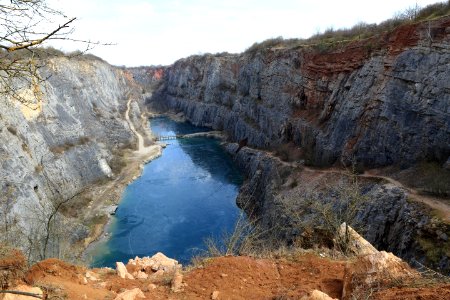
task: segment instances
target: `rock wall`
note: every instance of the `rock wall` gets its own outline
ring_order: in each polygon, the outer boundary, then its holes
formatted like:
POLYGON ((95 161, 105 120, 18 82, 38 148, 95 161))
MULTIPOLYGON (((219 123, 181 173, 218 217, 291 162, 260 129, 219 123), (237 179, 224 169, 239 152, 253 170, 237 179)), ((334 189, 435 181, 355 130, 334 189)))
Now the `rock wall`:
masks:
MULTIPOLYGON (((84 58, 70 59, 62 57, 49 59, 41 73, 42 77, 48 79, 39 87, 40 91, 19 91, 20 98, 1 96, 0 105, 0 179, 2 228, 11 238, 16 245, 23 246, 27 244, 24 236, 8 231, 8 226, 18 228, 23 232, 35 232, 36 238, 45 233, 45 220, 58 203, 75 195, 97 181, 114 176, 110 166, 114 158, 113 151, 125 147, 132 147, 134 137, 124 118, 128 92, 130 88, 129 74, 100 60, 84 58)), ((140 115, 139 107, 132 110, 135 115, 140 115)), ((69 241, 77 237, 66 236, 69 241)))
MULTIPOLYGON (((450 154, 450 68, 450 17, 431 22, 405 25, 379 36, 324 50, 319 47, 303 47, 291 48, 280 46, 252 51, 237 55, 225 54, 194 56, 180 60, 165 69, 161 85, 146 102, 154 110, 181 113, 194 124, 225 131, 234 142, 248 138, 248 145, 265 150, 276 150, 286 145, 299 150, 305 164, 317 166, 348 165, 356 163, 357 167, 366 168, 396 165, 403 168, 421 161, 433 161, 445 166, 450 154)), ((421 261, 449 274, 449 226, 436 221, 425 206, 409 201, 405 190, 377 182, 365 183, 360 191, 370 199, 355 219, 363 225, 365 237, 379 249, 391 251, 410 262, 421 261)), ((244 148, 235 158, 248 175, 237 202, 249 213, 256 215, 265 229, 279 225, 286 229, 280 232, 288 242, 305 233, 298 230, 292 217, 282 207, 285 198, 294 198, 297 206, 302 206, 307 194, 300 188, 285 188, 287 179, 297 170, 262 152, 244 148)), ((317 219, 317 215, 306 209, 300 215, 305 219, 317 219)), ((321 184, 313 179, 305 179, 305 185, 321 184)))
MULTIPOLYGON (((244 183, 237 199, 237 204, 256 220, 256 224, 261 227, 271 240, 275 237, 277 245, 284 243, 288 245, 296 244, 305 247, 320 245, 330 245, 330 237, 323 236, 323 227, 328 231, 330 225, 318 211, 331 203, 336 211, 346 205, 346 200, 336 200, 340 193, 354 193, 353 189, 357 188, 362 200, 357 213, 351 222, 356 225, 366 239, 378 249, 392 252, 417 267, 417 262, 429 266, 446 274, 450 273, 449 239, 447 235, 450 230, 450 226, 436 218, 425 205, 409 200, 406 191, 393 185, 377 181, 360 179, 357 185, 349 184, 350 176, 330 173, 311 173, 300 165, 295 166, 284 162, 266 152, 245 147, 235 154, 238 144, 229 144, 226 148, 230 154, 235 155, 235 161, 244 171, 247 179, 244 183)), ((344 216, 336 214, 330 217, 338 219, 344 216)), ((334 225, 341 224, 342 219, 334 225)))
POLYGON ((227 131, 234 141, 247 137, 250 145, 262 148, 275 147, 283 143, 292 142, 301 147, 309 163, 324 166, 339 163, 347 164, 355 160, 368 168, 396 164, 407 165, 423 159, 438 161, 442 165, 450 156, 450 117, 450 80, 450 51, 449 17, 433 22, 431 28, 436 29, 431 43, 427 38, 427 24, 406 25, 382 36, 362 41, 356 41, 326 52, 313 48, 288 49, 281 47, 236 55, 229 54, 196 56, 179 60, 165 70, 163 84, 148 102, 155 109, 181 111, 194 124, 210 126, 215 129, 227 131))

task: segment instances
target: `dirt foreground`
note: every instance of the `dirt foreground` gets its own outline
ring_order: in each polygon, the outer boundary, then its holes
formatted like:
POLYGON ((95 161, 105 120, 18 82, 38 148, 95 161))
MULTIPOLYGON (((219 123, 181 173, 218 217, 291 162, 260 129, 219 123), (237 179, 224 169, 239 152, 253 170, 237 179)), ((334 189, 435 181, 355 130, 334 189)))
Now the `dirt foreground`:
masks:
MULTIPOLYGON (((123 271, 127 274, 121 278, 120 271, 108 268, 93 269, 72 265, 56 259, 48 259, 38 263, 27 269, 20 263, 24 258, 14 252, 12 257, 3 257, 0 261, 0 269, 10 271, 13 275, 2 278, 3 290, 15 290, 34 287, 39 287, 42 291, 45 299, 109 299, 113 300, 142 299, 327 299, 450 299, 450 283, 438 283, 423 285, 397 287, 381 286, 376 289, 364 290, 364 298, 353 298, 348 295, 342 298, 347 268, 352 264, 351 260, 335 260, 318 251, 302 251, 293 254, 269 258, 257 258, 245 256, 207 258, 197 265, 175 271, 175 275, 163 272, 162 263, 157 272, 149 271, 150 276, 146 277, 129 263, 123 271), (131 272, 141 274, 132 280, 131 272), (318 298, 314 298, 313 291, 320 294, 318 298)), ((38 298, 5 294, 3 299, 30 300, 38 298)))

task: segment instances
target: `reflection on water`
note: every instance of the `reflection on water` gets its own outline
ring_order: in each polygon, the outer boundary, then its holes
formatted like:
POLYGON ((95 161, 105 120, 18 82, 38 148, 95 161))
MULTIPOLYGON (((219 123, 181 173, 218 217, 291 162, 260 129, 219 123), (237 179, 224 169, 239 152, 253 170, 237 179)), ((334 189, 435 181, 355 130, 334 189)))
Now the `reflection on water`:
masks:
MULTIPOLYGON (((151 255, 159 251, 184 263, 189 262, 190 258, 203 248, 203 239, 212 236, 218 236, 225 231, 230 231, 239 214, 235 201, 242 178, 229 156, 224 151, 217 140, 200 137, 170 141, 162 156, 145 166, 142 176, 127 187, 111 226, 111 238, 93 251, 93 266, 113 266, 116 261, 128 261, 130 257, 151 255)), ((157 135, 185 134, 205 131, 208 129, 193 126, 187 123, 178 123, 162 117, 150 120, 152 131, 157 135)))

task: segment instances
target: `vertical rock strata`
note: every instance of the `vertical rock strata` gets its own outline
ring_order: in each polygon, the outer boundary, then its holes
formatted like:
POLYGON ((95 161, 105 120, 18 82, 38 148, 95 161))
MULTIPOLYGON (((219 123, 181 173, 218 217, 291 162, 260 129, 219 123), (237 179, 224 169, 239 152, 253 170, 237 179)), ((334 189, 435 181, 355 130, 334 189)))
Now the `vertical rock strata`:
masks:
MULTIPOLYGON (((27 232, 35 230, 35 248, 41 248, 37 243, 41 241, 38 236, 44 234, 45 219, 60 201, 72 197, 93 183, 113 175, 111 168, 114 157, 112 153, 115 149, 131 146, 135 139, 124 118, 127 96, 130 86, 124 71, 111 66, 101 60, 84 58, 72 59, 62 57, 50 59, 42 71, 42 78, 49 78, 39 88, 41 92, 19 91, 20 98, 1 96, 0 105, 0 181, 2 225, 7 228, 6 223, 27 232)), ((81 229, 81 232, 66 236, 65 240, 74 242, 83 235, 86 229, 81 229)), ((28 241, 21 241, 22 235, 9 232, 17 245, 26 245, 28 241)), ((138 107, 132 111, 140 117, 140 112, 138 107)), ((71 224, 75 229, 77 224, 71 224)))
MULTIPOLYGON (((376 38, 354 42, 323 52, 313 47, 290 49, 283 48, 269 49, 237 55, 226 54, 195 56, 179 60, 166 70, 161 87, 148 102, 151 107, 183 112, 192 123, 228 132, 235 142, 247 137, 249 145, 261 148, 275 147, 285 143, 292 142, 301 147, 311 164, 319 166, 327 166, 337 163, 348 164, 352 159, 367 167, 375 167, 393 164, 409 164, 426 159, 445 163, 450 154, 450 80, 450 34, 437 34, 430 46, 426 37, 426 24, 402 26, 395 31, 376 38)), ((430 25, 438 32, 449 27, 450 21, 444 18, 430 25)))
MULTIPOLYGON (((355 162, 358 168, 374 168, 394 165, 400 168, 412 166, 422 161, 431 161, 444 166, 450 155, 450 17, 445 17, 431 22, 403 25, 391 32, 367 39, 353 41, 324 51, 317 46, 307 47, 280 46, 250 51, 238 55, 224 54, 194 56, 179 60, 165 70, 160 86, 146 102, 152 109, 181 113, 194 124, 225 131, 234 142, 247 138, 249 146, 265 150, 275 150, 287 145, 292 148, 299 148, 305 163, 317 167, 348 166, 355 162)), ((357 217, 365 230, 365 237, 378 248, 391 251, 411 262, 417 260, 449 272, 449 243, 447 238, 448 226, 440 224, 423 205, 410 201, 405 191, 393 186, 375 182, 363 186, 363 192, 371 199, 357 217), (437 243, 430 248, 430 241, 437 243)), ((244 168, 248 178, 241 191, 238 201, 241 206, 247 205, 266 228, 280 225, 289 228, 293 223, 281 208, 286 174, 294 173, 295 169, 280 163, 262 152, 243 148, 236 157, 236 161, 244 168)), ((288 229, 283 232, 287 241, 302 234, 288 229)), ((306 192, 294 187, 293 192, 299 203, 306 192)), ((236 148, 230 145, 230 153, 234 153, 236 148)), ((315 218, 305 213, 304 218, 315 218)))

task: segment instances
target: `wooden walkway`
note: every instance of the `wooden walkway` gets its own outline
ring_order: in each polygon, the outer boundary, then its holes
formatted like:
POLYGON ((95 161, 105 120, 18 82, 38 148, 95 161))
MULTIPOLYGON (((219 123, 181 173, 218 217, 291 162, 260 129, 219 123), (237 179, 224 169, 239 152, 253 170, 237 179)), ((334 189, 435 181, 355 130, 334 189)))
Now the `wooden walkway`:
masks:
POLYGON ((158 136, 154 139, 157 141, 176 140, 175 139, 179 138, 183 138, 186 136, 184 135, 169 135, 167 136, 158 136))
POLYGON ((188 138, 201 137, 211 137, 220 138, 222 137, 221 132, 217 131, 208 131, 206 132, 200 132, 187 134, 171 135, 159 135, 155 137, 154 138, 155 141, 164 141, 171 140, 188 138))

